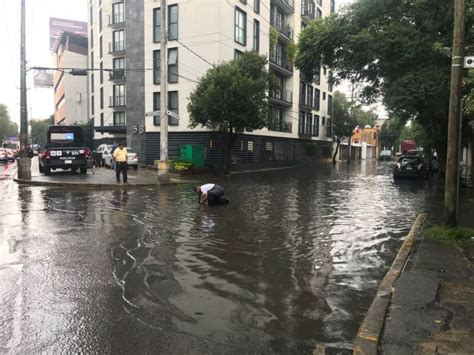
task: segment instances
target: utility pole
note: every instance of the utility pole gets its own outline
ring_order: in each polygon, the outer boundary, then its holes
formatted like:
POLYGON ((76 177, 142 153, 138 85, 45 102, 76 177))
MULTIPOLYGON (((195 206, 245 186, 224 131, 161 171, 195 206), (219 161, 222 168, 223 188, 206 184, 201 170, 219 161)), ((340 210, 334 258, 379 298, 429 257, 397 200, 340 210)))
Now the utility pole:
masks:
POLYGON ((25 0, 21 0, 21 33, 20 66, 20 159, 18 159, 18 178, 30 180, 31 178, 31 160, 28 156, 27 152, 28 138, 27 96, 26 79, 26 60, 25 37, 25 0))
POLYGON ((446 172, 444 204, 444 209, 445 225, 452 227, 457 226, 458 208, 458 201, 459 186, 458 182, 459 178, 459 151, 460 129, 461 95, 462 77, 464 53, 465 10, 465 0, 454 0, 454 22, 452 60, 449 111, 447 149, 446 172))
POLYGON ((160 62, 160 160, 158 168, 158 181, 162 183, 166 183, 170 181, 169 171, 168 156, 168 103, 167 82, 168 78, 167 63, 167 38, 168 34, 167 27, 167 7, 166 0, 160 0, 161 21, 160 62))
MULTIPOLYGON (((354 122, 354 78, 351 78, 351 109, 350 113, 351 117, 351 124, 355 123, 354 122)), ((352 128, 351 132, 351 136, 349 137, 348 152, 348 163, 352 162, 351 161, 351 151, 352 133, 354 128, 352 128)))

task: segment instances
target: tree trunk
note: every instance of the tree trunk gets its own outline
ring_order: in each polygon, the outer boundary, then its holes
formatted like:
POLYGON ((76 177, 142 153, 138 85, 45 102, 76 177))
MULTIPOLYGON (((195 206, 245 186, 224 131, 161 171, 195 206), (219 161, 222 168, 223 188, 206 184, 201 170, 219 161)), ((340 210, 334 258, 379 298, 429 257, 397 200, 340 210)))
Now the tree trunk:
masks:
POLYGON ((341 142, 338 138, 336 148, 334 153, 333 155, 332 162, 334 166, 336 163, 336 158, 339 150, 340 142, 341 142))
POLYGON ((231 149, 233 146, 237 137, 237 136, 233 131, 232 125, 229 129, 227 142, 225 150, 224 172, 225 175, 227 175, 230 173, 231 161, 231 149))
POLYGON ((351 143, 352 137, 350 137, 348 143, 349 143, 348 146, 348 157, 347 161, 350 162, 351 162, 351 152, 352 154, 351 149, 352 151, 351 147, 351 143))

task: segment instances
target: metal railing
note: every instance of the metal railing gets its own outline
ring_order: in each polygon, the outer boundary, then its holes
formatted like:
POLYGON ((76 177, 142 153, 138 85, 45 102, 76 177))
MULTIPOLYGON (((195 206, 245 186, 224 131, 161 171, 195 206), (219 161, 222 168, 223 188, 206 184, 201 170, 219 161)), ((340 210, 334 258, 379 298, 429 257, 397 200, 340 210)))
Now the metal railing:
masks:
POLYGON ((109 25, 119 24, 125 22, 125 17, 123 12, 119 12, 121 13, 117 13, 110 15, 108 15, 109 23, 109 25))
POLYGON ((121 96, 113 96, 109 97, 109 107, 118 107, 125 106, 126 104, 126 99, 125 95, 121 96))
POLYGON ((111 53, 125 51, 126 47, 125 42, 123 39, 122 41, 110 42, 109 45, 109 53, 111 53))
POLYGON ((276 119, 269 119, 267 129, 271 131, 283 132, 290 133, 292 132, 292 122, 288 122, 283 119, 280 120, 276 119))
POLYGON ((270 22, 272 26, 276 28, 282 35, 291 40, 293 40, 293 36, 294 32, 292 27, 290 25, 283 23, 280 21, 275 20, 272 16, 270 22))
POLYGON ((126 77, 126 73, 124 69, 115 69, 111 71, 109 75, 110 80, 124 80, 126 77))
POLYGON ((270 92, 270 97, 276 99, 289 103, 292 103, 293 101, 293 92, 291 91, 278 88, 270 92))
POLYGON ((293 66, 289 64, 289 62, 288 61, 284 59, 285 55, 284 52, 282 56, 278 56, 276 51, 274 50, 270 52, 270 62, 277 65, 282 68, 287 70, 291 72, 293 72, 293 66))

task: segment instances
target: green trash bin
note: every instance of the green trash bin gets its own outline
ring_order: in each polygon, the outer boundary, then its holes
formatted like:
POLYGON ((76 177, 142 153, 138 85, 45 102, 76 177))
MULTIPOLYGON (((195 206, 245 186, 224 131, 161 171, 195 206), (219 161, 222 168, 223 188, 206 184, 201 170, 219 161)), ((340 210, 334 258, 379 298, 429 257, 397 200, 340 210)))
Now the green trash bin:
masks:
POLYGON ((187 162, 191 162, 193 165, 193 167, 200 168, 204 167, 204 146, 196 144, 186 144, 180 147, 180 160, 187 162))

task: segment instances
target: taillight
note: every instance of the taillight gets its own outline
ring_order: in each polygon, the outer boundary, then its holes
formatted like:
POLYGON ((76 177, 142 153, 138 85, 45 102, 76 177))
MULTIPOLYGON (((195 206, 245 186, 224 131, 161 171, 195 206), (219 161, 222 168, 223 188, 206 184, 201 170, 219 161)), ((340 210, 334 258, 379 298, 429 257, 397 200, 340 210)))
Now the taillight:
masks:
POLYGON ((91 153, 90 149, 86 148, 85 150, 84 148, 84 154, 87 159, 89 157, 91 153))
POLYGON ((49 150, 45 150, 42 154, 42 158, 47 159, 51 158, 50 157, 50 153, 49 150))

